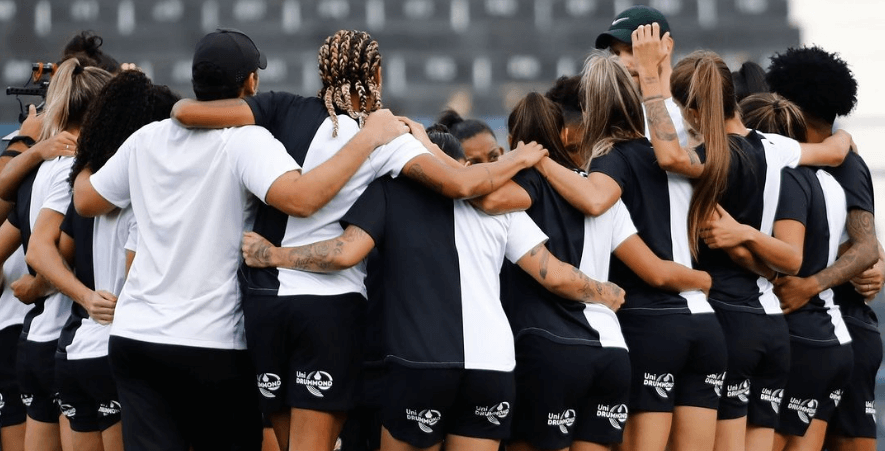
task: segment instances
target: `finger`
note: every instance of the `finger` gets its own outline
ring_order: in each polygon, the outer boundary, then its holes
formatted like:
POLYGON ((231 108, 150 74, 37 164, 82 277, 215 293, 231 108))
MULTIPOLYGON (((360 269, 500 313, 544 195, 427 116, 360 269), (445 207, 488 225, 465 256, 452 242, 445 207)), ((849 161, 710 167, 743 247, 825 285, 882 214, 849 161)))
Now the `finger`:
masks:
POLYGON ((36 107, 34 104, 30 104, 28 107, 28 116, 36 116, 36 107))
POLYGON ((651 36, 652 37, 656 39, 660 36, 660 25, 656 22, 655 22, 651 24, 651 30, 650 28, 651 36))

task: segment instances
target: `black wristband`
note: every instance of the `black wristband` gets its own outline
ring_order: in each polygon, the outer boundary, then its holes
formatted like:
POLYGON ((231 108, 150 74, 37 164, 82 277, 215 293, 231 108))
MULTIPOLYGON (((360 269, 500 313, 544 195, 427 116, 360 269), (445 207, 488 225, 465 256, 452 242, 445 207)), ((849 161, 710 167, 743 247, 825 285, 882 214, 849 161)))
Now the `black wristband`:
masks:
POLYGON ((30 148, 36 143, 34 139, 29 136, 23 135, 19 135, 10 139, 7 145, 7 147, 17 142, 23 142, 26 146, 30 148))

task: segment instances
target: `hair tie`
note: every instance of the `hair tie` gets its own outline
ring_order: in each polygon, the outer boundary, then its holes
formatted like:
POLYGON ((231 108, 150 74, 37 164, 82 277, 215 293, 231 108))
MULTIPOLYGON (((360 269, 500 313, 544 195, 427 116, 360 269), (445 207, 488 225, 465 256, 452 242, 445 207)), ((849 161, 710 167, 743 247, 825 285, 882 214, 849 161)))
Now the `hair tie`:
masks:
POLYGON ((84 67, 80 65, 76 65, 73 70, 73 75, 77 75, 81 74, 84 70, 84 67))

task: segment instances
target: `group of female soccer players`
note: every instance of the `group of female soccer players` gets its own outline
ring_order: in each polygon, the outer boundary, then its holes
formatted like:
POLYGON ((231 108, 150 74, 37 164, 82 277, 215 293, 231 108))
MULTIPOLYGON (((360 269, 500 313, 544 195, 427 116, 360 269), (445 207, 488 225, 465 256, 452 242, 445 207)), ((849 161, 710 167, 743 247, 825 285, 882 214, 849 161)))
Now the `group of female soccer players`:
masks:
MULTIPOLYGON (((845 132, 832 132, 835 118, 853 109, 857 87, 844 61, 817 48, 792 49, 773 58, 767 80, 773 93, 752 95, 738 103, 731 71, 715 52, 695 51, 669 68, 672 43, 664 18, 654 11, 628 35, 603 34, 588 59, 580 76, 561 80, 546 96, 531 92, 516 105, 508 119, 510 151, 502 153, 488 128, 448 113, 430 129, 403 117, 410 133, 394 138, 354 165, 349 180, 337 180, 329 201, 298 218, 261 203, 242 243, 241 289, 246 339, 255 381, 256 407, 271 430, 264 445, 289 450, 333 449, 339 436, 344 449, 571 450, 821 450, 875 449, 874 377, 883 353, 874 316, 865 302, 879 291, 883 277, 875 233, 871 175, 845 132)), ((0 306, 0 351, 4 364, 0 387, 0 444, 3 450, 122 450, 127 410, 140 406, 120 403, 106 355, 116 301, 137 248, 138 222, 130 206, 93 219, 76 214, 70 188, 82 169, 96 173, 138 127, 170 117, 187 128, 266 127, 305 172, 320 171, 381 107, 381 53, 368 33, 344 29, 325 39, 318 58, 323 87, 316 98, 278 92, 211 101, 181 100, 134 69, 113 74, 98 67, 95 51, 63 61, 52 79, 42 120, 32 112, 0 161, 0 196, 10 201, 0 235, 5 284, 0 306)), ((195 405, 193 416, 212 416, 195 405)))

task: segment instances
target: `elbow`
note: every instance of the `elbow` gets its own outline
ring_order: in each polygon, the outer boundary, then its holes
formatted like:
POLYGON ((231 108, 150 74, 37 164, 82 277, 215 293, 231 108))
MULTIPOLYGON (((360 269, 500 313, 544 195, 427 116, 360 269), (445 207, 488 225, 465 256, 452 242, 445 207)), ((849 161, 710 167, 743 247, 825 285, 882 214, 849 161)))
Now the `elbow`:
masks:
POLYGON ((180 124, 184 125, 188 125, 188 113, 187 109, 189 105, 194 101, 190 99, 181 99, 175 103, 171 111, 170 117, 174 120, 180 124))
POLYGON ((358 258, 356 255, 348 253, 341 253, 333 256, 331 262, 330 269, 334 271, 338 271, 350 268, 356 265, 362 261, 362 258, 358 258))
POLYGON ((582 210, 585 215, 594 216, 598 216, 603 214, 609 209, 611 205, 606 205, 605 203, 593 201, 588 201, 582 210))
POLYGON ((474 207, 489 215, 494 215, 501 214, 506 212, 500 200, 496 198, 495 193, 492 193, 487 195, 471 199, 470 202, 474 207))
POLYGON ((802 261, 801 257, 797 258, 793 258, 783 263, 786 263, 780 268, 775 269, 781 273, 787 275, 794 276, 798 274, 801 267, 802 261))
POLYGON ((668 289, 671 285, 671 279, 666 271, 654 271, 649 274, 643 279, 648 285, 655 289, 659 290, 663 290, 668 289))

